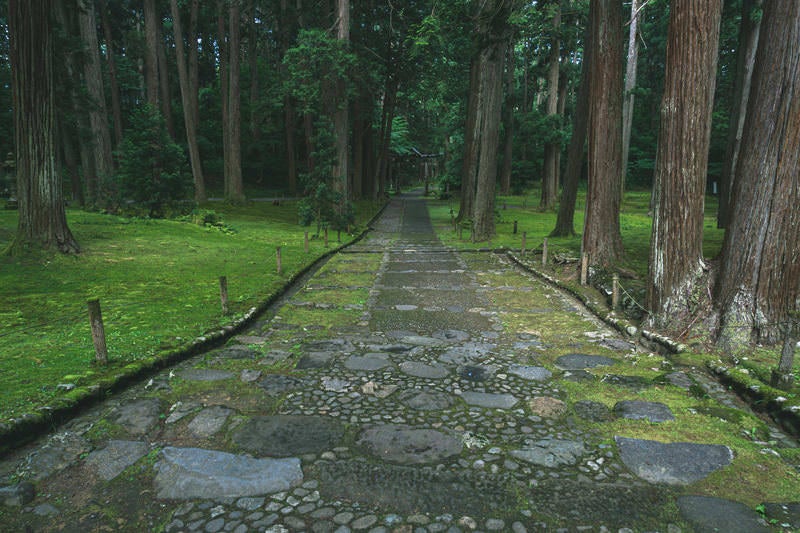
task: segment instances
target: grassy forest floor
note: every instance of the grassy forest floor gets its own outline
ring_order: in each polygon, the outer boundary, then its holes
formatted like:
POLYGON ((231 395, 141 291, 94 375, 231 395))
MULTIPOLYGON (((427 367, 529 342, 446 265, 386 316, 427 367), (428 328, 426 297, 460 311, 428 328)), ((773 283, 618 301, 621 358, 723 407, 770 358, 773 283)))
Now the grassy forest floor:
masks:
MULTIPOLYGON (((251 202, 243 208, 214 203, 181 221, 128 218, 68 209, 68 223, 83 251, 77 256, 30 254, 21 258, 0 256, 0 421, 35 412, 43 406, 68 402, 82 390, 133 370, 137 364, 184 348, 198 337, 226 326, 281 290, 290 278, 339 245, 335 231, 329 235, 329 248, 322 237, 314 237, 314 229, 299 226, 294 202, 251 202), (86 300, 100 299, 110 363, 101 367, 95 361, 86 300), (219 278, 226 275, 230 302, 227 316, 221 310, 219 278), (282 274, 277 273, 276 248, 281 246, 282 274), (304 232, 310 229, 311 237, 307 254, 305 251, 304 232), (59 383, 78 386, 70 392, 59 383)), ((17 211, 0 210, 0 251, 9 243, 17 225, 17 211)), ((379 204, 360 203, 357 210, 361 229, 378 212, 379 204)), ((341 241, 346 243, 355 237, 342 234, 341 241)))

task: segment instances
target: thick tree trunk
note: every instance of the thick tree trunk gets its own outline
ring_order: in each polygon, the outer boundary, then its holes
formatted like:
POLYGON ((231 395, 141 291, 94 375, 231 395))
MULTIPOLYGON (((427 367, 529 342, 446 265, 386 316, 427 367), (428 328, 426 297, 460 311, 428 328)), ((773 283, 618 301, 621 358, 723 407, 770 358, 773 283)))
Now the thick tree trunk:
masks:
POLYGON ((572 118, 572 133, 567 150, 567 160, 564 174, 562 190, 555 227, 551 233, 551 237, 563 236, 567 237, 575 235, 574 226, 574 216, 577 192, 584 160, 584 151, 588 130, 589 89, 592 47, 591 28, 592 24, 591 20, 594 15, 594 4, 590 3, 589 24, 584 33, 584 54, 581 64, 580 80, 576 100, 576 106, 572 118))
MULTIPOLYGON (((296 114, 291 97, 287 95, 283 97, 284 125, 284 134, 286 155, 287 177, 287 187, 291 195, 297 194, 298 188, 297 154, 296 141, 296 114)), ((291 44, 294 25, 289 15, 288 0, 280 0, 280 29, 279 33, 281 56, 283 56, 291 44)), ((286 68, 281 61, 279 66, 280 72, 285 76, 286 68)))
MULTIPOLYGON (((559 75, 560 57, 560 45, 561 7, 558 1, 554 7, 554 13, 552 23, 552 31, 551 46, 548 71, 548 80, 547 115, 553 119, 558 116, 559 75)), ((558 190, 558 172, 557 155, 560 151, 560 142, 551 142, 546 144, 544 152, 544 170, 543 174, 540 207, 544 209, 549 210, 555 207, 558 190)))
POLYGON ((55 249, 64 253, 78 253, 80 249, 67 224, 60 175, 56 167, 55 100, 53 65, 53 31, 51 23, 52 0, 8 0, 9 55, 11 62, 15 144, 16 150, 17 191, 19 208, 17 233, 8 250, 12 254, 22 253, 28 246, 55 249))
POLYGON ((260 142, 261 130, 258 123, 260 115, 258 102, 259 98, 258 46, 257 17, 254 0, 248 0, 247 12, 248 24, 248 65, 250 78, 249 95, 249 105, 250 109, 249 124, 249 131, 253 142, 256 143, 260 142))
POLYGON ((750 90, 756 50, 759 38, 761 18, 753 17, 753 10, 763 4, 763 0, 743 0, 742 5, 736 73, 734 87, 733 104, 730 114, 727 144, 719 187, 718 228, 727 228, 730 209, 730 199, 732 188, 732 180, 735 173, 743 132, 744 123, 750 90))
POLYGON ((619 221, 621 184, 622 102, 622 34, 621 0, 598 0, 594 3, 596 11, 592 19, 593 50, 591 56, 591 75, 589 105, 588 150, 589 181, 588 185, 582 246, 583 252, 588 254, 591 264, 609 266, 621 259, 623 252, 619 221))
POLYGON ((375 199, 380 199, 386 192, 386 187, 389 182, 389 175, 391 170, 390 149, 391 135, 395 111, 396 97, 398 89, 398 82, 394 74, 390 72, 387 75, 382 110, 381 128, 379 137, 380 141, 375 169, 375 182, 374 187, 375 199))
POLYGON ((622 176, 621 180, 623 191, 625 187, 628 162, 635 95, 633 91, 636 85, 636 81, 638 57, 638 23, 641 9, 645 6, 640 4, 639 0, 631 0, 631 16, 630 20, 627 58, 624 85, 623 114, 622 176))
POLYGON ((63 164, 70 179, 71 200, 80 206, 85 206, 85 197, 79 169, 78 156, 76 152, 75 145, 77 138, 77 132, 73 125, 67 126, 63 121, 59 121, 59 126, 58 131, 61 142, 63 160, 63 164))
POLYGON ((511 188, 512 166, 514 131, 514 109, 515 101, 514 97, 515 91, 514 83, 515 65, 514 43, 511 39, 508 44, 506 59, 506 86, 505 104, 503 115, 503 127, 504 131, 503 152, 503 162, 500 177, 500 189, 502 194, 506 195, 510 194, 511 188))
POLYGON ((156 0, 144 0, 143 6, 144 10, 145 28, 145 59, 144 63, 146 95, 147 101, 157 109, 159 100, 159 82, 158 59, 158 49, 160 45, 158 38, 159 33, 158 28, 160 20, 157 14, 156 5, 156 0))
POLYGON ((462 160, 460 205, 456 221, 459 222, 472 217, 475 198, 477 167, 478 167, 479 133, 481 118, 480 100, 482 64, 481 54, 477 53, 471 60, 470 73, 470 85, 467 106, 466 122, 464 132, 464 154, 462 160))
POLYGON ((198 25, 199 4, 199 0, 191 0, 190 7, 190 15, 188 32, 189 40, 188 61, 188 72, 190 83, 190 103, 195 125, 199 127, 200 123, 199 102, 199 54, 198 45, 199 37, 197 29, 198 25))
POLYGON ((800 3, 768 0, 764 4, 764 11, 742 141, 734 182, 731 217, 723 245, 721 266, 715 292, 715 303, 720 313, 720 328, 718 342, 724 349, 739 350, 749 342, 774 343, 781 341, 781 325, 788 321, 789 311, 797 309, 800 296, 800 240, 797 235, 800 224, 800 85, 800 3))
POLYGON ((206 201, 206 193, 199 148, 197 140, 197 126, 192 107, 192 100, 190 82, 186 62, 186 56, 184 48, 184 38, 180 13, 177 0, 170 1, 175 41, 176 57, 182 101, 185 128, 194 184, 195 201, 201 203, 206 201))
POLYGON ((690 315, 689 306, 704 266, 702 252, 705 190, 716 72, 722 0, 673 0, 670 11, 666 57, 666 69, 655 170, 655 205, 650 252, 647 300, 651 323, 660 326, 678 325, 690 315))
POLYGON ((88 114, 91 131, 92 145, 95 163, 95 167, 100 183, 106 183, 112 178, 114 171, 110 133, 107 118, 106 102, 104 92, 96 28, 96 23, 93 3, 86 0, 79 0, 78 19, 80 32, 84 50, 84 80, 90 103, 88 114))
POLYGON ((229 14, 229 50, 228 78, 229 85, 228 96, 228 151, 226 159, 226 174, 225 179, 226 199, 235 204, 242 204, 245 200, 243 189, 241 162, 241 101, 240 78, 240 10, 238 2, 234 1, 230 3, 229 14))
MULTIPOLYGON (((342 201, 338 206, 340 212, 344 210, 346 203, 350 198, 349 175, 349 155, 348 151, 349 143, 349 108, 345 84, 345 80, 341 79, 336 81, 335 94, 335 109, 333 119, 333 127, 336 149, 336 162, 333 169, 334 189, 342 195, 342 201)), ((343 43, 349 43, 350 25, 350 0, 337 0, 337 39, 343 43)))
POLYGON ((119 86, 117 77, 116 62, 114 55, 113 38, 106 0, 98 0, 98 4, 100 12, 105 42, 105 51, 109 74, 109 81, 111 96, 112 113, 114 129, 114 134, 115 145, 119 146, 123 138, 123 128, 119 86))
POLYGON ((166 48, 167 44, 164 39, 162 28, 161 13, 159 12, 158 24, 157 26, 158 58, 159 84, 161 111, 165 119, 166 127, 172 140, 176 140, 175 123, 172 111, 172 102, 168 63, 166 57, 166 48))

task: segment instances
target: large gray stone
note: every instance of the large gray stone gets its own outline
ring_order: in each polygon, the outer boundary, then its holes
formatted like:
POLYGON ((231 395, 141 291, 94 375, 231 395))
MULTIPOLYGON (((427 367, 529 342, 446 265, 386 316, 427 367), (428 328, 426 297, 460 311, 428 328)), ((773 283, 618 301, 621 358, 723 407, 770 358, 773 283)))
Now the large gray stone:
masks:
POLYGON ((23 482, 13 485, 0 487, 0 504, 7 506, 22 506, 27 504, 34 500, 35 496, 35 488, 33 484, 29 482, 23 482))
POLYGON ((234 374, 230 372, 218 370, 208 369, 191 368, 186 370, 181 371, 178 373, 178 377, 190 381, 220 381, 232 378, 234 374))
POLYGON ((549 439, 528 443, 521 449, 511 451, 510 455, 518 459, 534 464, 550 468, 554 468, 566 465, 572 465, 576 464, 578 460, 586 451, 583 442, 558 439, 549 439))
POLYGON ((610 366, 616 364, 617 360, 605 356, 582 354, 575 353, 562 356, 556 359, 555 365, 564 370, 578 370, 603 366, 610 366))
POLYGON ((281 374, 269 374, 257 383, 263 390, 269 394, 278 395, 287 392, 301 389, 308 386, 311 382, 310 378, 292 376, 281 374))
POLYGON ((639 477, 653 483, 663 483, 671 485, 687 485, 705 478, 711 473, 730 464, 733 459, 733 452, 727 446, 692 443, 666 443, 615 436, 621 459, 625 465, 639 477))
POLYGON ((442 392, 431 390, 424 390, 414 389, 407 391, 400 395, 399 400, 408 407, 418 410, 426 411, 447 409, 453 405, 454 401, 452 396, 442 392))
POLYGON ((713 497, 688 495, 678 498, 677 503, 682 517, 691 524, 697 533, 713 533, 717 532, 734 533, 767 533, 771 530, 760 516, 752 509, 741 503, 713 497))
POLYGON ((109 440, 105 448, 100 450, 96 450, 89 454, 86 460, 86 464, 95 467, 98 475, 107 482, 115 478, 129 466, 136 462, 148 452, 149 448, 148 443, 137 441, 109 440))
POLYGON ((162 450, 162 458, 156 465, 155 487, 158 499, 205 499, 215 501, 225 498, 235 498, 268 494, 288 490, 302 483, 303 475, 299 458, 269 459, 255 459, 250 457, 223 452, 194 448, 183 448, 167 447, 162 450))
POLYGON ((439 358, 441 362, 449 364, 463 365, 475 363, 489 354, 496 348, 496 344, 475 342, 471 342, 458 346, 454 346, 443 353, 439 358))
POLYGON ((416 361, 405 361, 399 365, 402 372, 410 376, 431 379, 441 379, 447 376, 450 373, 446 367, 439 365, 431 365, 416 361))
POLYGON ((471 391, 464 391, 461 396, 468 405, 488 408, 501 409, 509 409, 513 407, 517 404, 518 400, 515 396, 507 393, 487 393, 471 391))
POLYGON ((552 376, 552 372, 545 368, 540 366, 531 366, 525 365, 513 364, 509 366, 508 373, 518 376, 523 379, 535 381, 548 381, 552 376))
POLYGON ((647 420, 650 422, 657 423, 675 420, 675 418, 668 406, 662 403, 633 400, 631 401, 621 401, 616 403, 613 409, 616 416, 623 418, 635 420, 647 420))
POLYGON ((32 479, 37 481, 45 478, 76 463, 81 455, 91 450, 89 443, 81 436, 69 432, 65 432, 53 436, 46 444, 40 447, 27 458, 23 469, 25 474, 32 479))
POLYGON ((455 436, 438 430, 417 428, 401 425, 388 424, 369 427, 364 430, 358 440, 358 445, 365 449, 374 456, 388 462, 403 464, 427 464, 434 463, 459 454, 462 448, 462 441, 455 436))
POLYGON ((139 399, 122 405, 117 408, 112 418, 114 422, 124 427, 130 435, 137 436, 141 436, 148 432, 152 426, 157 423, 160 412, 160 403, 158 399, 153 398, 151 399, 139 399))
POLYGON ((344 363, 345 368, 355 371, 375 371, 392 365, 387 354, 373 353, 362 356, 350 356, 344 363))
POLYGON ((232 414, 233 410, 222 406, 211 406, 198 413, 193 420, 189 423, 188 428, 195 437, 202 438, 207 438, 215 434, 221 430, 230 415, 232 414))
POLYGON ((244 450, 259 456, 283 457, 322 452, 336 447, 340 442, 344 434, 344 428, 336 421, 329 418, 311 416, 278 415, 270 416, 254 417, 237 428, 233 435, 233 441, 244 450))

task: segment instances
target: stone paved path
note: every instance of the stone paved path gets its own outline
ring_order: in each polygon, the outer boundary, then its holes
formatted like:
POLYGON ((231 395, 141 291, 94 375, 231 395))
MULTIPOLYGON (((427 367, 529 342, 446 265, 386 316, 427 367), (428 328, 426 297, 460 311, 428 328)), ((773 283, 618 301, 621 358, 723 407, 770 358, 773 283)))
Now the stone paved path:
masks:
MULTIPOLYGON (((564 295, 523 275, 499 255, 456 253, 443 247, 433 233, 423 200, 411 196, 393 201, 367 239, 334 258, 278 310, 221 349, 198 357, 110 400, 0 464, 0 486, 0 530, 221 532, 226 531, 398 532, 535 531, 714 531, 770 531, 756 511, 739 503, 691 494, 691 485, 736 461, 731 449, 721 444, 667 443, 624 437, 609 439, 596 432, 597 425, 625 419, 641 428, 674 420, 674 413, 663 403, 632 400, 610 404, 571 397, 581 380, 610 379, 627 399, 653 383, 622 376, 629 362, 642 356, 635 346, 618 338, 564 295)), ((785 525, 798 518, 798 506, 774 504, 785 525)))

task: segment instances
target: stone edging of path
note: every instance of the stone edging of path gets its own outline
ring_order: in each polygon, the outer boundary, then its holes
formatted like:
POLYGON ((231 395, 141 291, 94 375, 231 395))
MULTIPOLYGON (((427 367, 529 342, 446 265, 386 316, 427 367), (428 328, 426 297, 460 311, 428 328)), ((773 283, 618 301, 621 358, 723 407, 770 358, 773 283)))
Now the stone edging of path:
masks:
POLYGON ((48 406, 39 407, 35 412, 25 413, 15 418, 0 423, 0 458, 14 449, 52 430, 103 399, 109 394, 122 390, 126 387, 142 381, 160 371, 201 353, 221 346, 228 340, 246 328, 259 316, 279 300, 292 285, 337 253, 361 241, 389 204, 387 201, 367 223, 365 229, 350 242, 333 248, 290 277, 278 290, 271 294, 257 306, 251 308, 241 317, 213 332, 199 337, 180 347, 128 364, 117 374, 91 385, 77 387, 57 398, 48 406))
MULTIPOLYGON (((728 385, 755 410, 768 414, 786 431, 795 436, 800 436, 800 405, 789 404, 782 391, 760 383, 734 370, 708 360, 706 368, 724 384, 728 385)), ((638 334, 674 354, 680 353, 686 350, 686 346, 660 334, 646 330, 640 330, 628 321, 617 317, 596 302, 567 284, 537 269, 530 263, 521 259, 511 251, 506 250, 505 254, 519 267, 558 288, 565 291, 577 299, 594 315, 624 335, 632 338, 638 334)))

